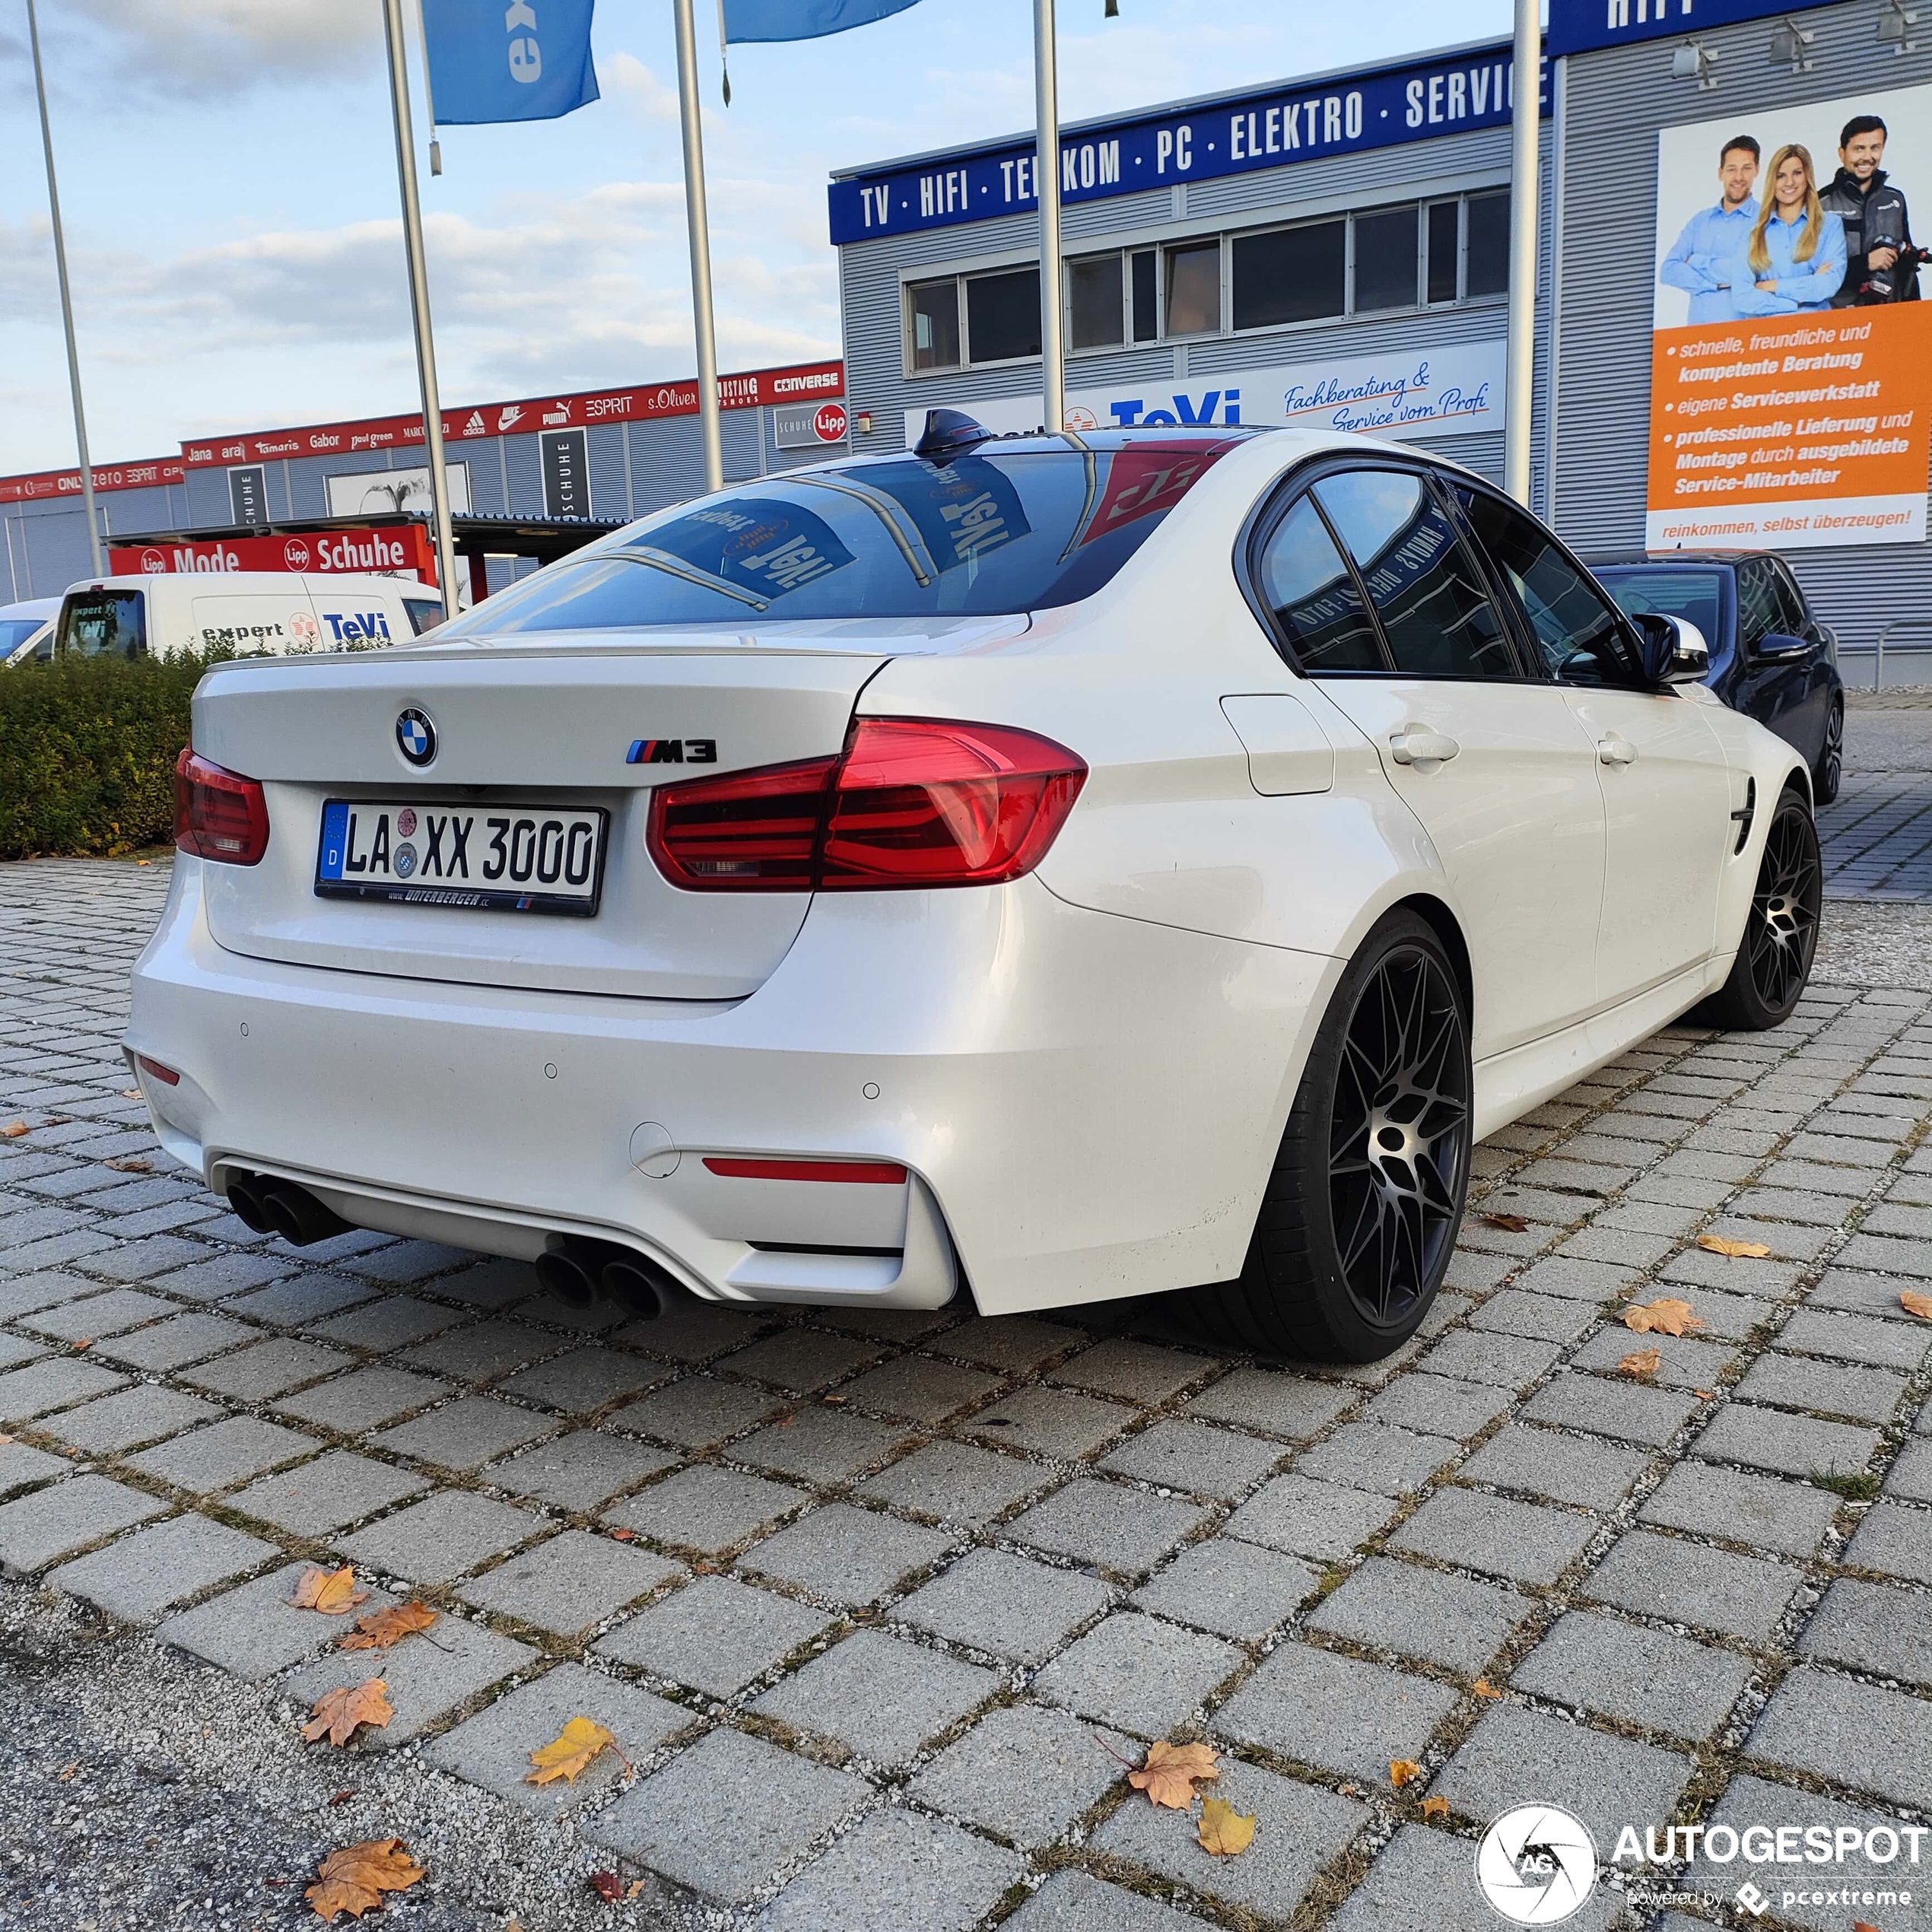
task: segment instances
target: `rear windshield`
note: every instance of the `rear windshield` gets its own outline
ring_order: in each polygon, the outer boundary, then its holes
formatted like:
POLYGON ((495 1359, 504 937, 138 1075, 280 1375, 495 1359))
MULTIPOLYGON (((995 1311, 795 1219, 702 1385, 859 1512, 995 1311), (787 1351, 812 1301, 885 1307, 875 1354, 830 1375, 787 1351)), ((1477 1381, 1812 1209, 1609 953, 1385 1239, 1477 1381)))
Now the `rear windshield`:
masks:
POLYGON ((137 589, 71 593, 65 600, 59 622, 56 646, 58 651, 90 656, 117 653, 134 656, 145 649, 145 594, 137 589))
POLYGON ((403 605, 415 635, 419 635, 443 624, 444 615, 443 607, 439 601, 404 597, 403 605))
POLYGON ((656 514, 500 593, 451 627, 451 635, 482 637, 559 630, 726 624, 758 616, 809 620, 1015 614, 1068 603, 1091 595, 1108 581, 1211 466, 1241 439, 1238 432, 1221 440, 1151 438, 1092 450, 1063 445, 961 455, 942 465, 906 455, 756 479, 656 514))
POLYGON ((45 618, 0 618, 0 660, 4 660, 46 624, 45 618))
POLYGON ((1695 625, 1714 653, 1719 648, 1721 581, 1719 572, 1678 567, 1635 568, 1624 571, 1607 569, 1595 573, 1619 607, 1628 615, 1654 613, 1682 618, 1695 625))

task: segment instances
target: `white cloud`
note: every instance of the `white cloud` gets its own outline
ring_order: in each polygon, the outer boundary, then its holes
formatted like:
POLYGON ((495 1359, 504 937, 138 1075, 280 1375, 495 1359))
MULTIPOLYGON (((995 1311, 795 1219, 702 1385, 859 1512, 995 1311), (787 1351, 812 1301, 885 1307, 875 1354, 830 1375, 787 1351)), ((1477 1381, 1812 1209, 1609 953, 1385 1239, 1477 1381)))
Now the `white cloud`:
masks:
MULTIPOLYGON (((378 75, 383 66, 382 17, 379 0, 65 0, 60 17, 64 38, 82 34, 116 68, 117 81, 160 93, 203 97, 216 97, 286 81, 378 75)), ((46 49, 51 73, 58 80, 61 67, 50 45, 46 49)), ((43 10, 43 42, 53 37, 43 10)))

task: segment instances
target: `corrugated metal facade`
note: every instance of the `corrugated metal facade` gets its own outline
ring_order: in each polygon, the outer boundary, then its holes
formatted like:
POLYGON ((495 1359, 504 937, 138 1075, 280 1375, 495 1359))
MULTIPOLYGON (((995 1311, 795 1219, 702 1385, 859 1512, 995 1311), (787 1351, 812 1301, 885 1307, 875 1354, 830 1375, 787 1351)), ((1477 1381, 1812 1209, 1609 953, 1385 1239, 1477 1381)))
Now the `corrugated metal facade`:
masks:
MULTIPOLYGON (((1767 55, 1773 19, 1698 30, 1697 40, 1712 55, 1716 86, 1706 91, 1670 72, 1676 38, 1569 56, 1565 60, 1562 269, 1555 448, 1555 521, 1561 534, 1584 553, 1641 550, 1644 543, 1658 129, 1737 114, 1740 124, 1759 122, 1768 110, 1932 81, 1932 33, 1919 30, 1918 52, 1899 56, 1880 49, 1873 0, 1854 0, 1790 16, 1816 36, 1808 73, 1772 65, 1767 55)), ((1787 557, 1813 605, 1848 647, 1868 648, 1889 618, 1932 609, 1932 545, 1793 549, 1787 557)), ((1836 163, 1819 155, 1821 173, 1836 163)))
MULTIPOLYGON (((593 513, 599 517, 636 517, 702 492, 703 465, 698 420, 694 415, 589 427, 586 431, 593 513)), ((0 505, 0 602, 57 595, 88 574, 91 564, 80 499, 65 494, 0 505)), ((99 492, 97 505, 107 537, 228 525, 232 519, 226 465, 189 469, 181 485, 99 492)), ((448 461, 467 467, 471 509, 477 514, 541 516, 545 513, 538 434, 525 434, 453 443, 448 461)), ((263 462, 266 507, 271 519, 311 519, 329 515, 327 478, 421 468, 425 459, 418 447, 291 457, 263 462)), ((739 481, 821 459, 835 450, 778 450, 771 405, 726 409, 722 418, 725 478, 739 481)), ((511 580, 507 565, 491 570, 491 583, 511 580)))
MULTIPOLYGON (((1070 206, 1063 214, 1063 243, 1069 258, 1120 237, 1168 240, 1340 209, 1358 210, 1508 182, 1510 135, 1507 127, 1471 132, 1070 206)), ((854 440, 860 450, 886 450, 902 447, 905 410, 1038 393, 1037 361, 907 377, 904 369, 901 287, 908 272, 1037 259, 1036 217, 1028 213, 847 243, 840 252, 848 408, 872 413, 872 434, 854 440)), ((1066 380, 1069 390, 1126 380, 1199 377, 1259 366, 1287 365, 1501 338, 1507 322, 1501 297, 1444 309, 1385 313, 1069 356, 1066 380)), ((1423 439, 1483 474, 1499 477, 1503 459, 1501 434, 1476 433, 1423 439)), ((1540 259, 1549 261, 1555 168, 1552 122, 1545 121, 1543 151, 1544 246, 1540 259)), ((1540 415, 1548 392, 1548 345, 1540 338, 1536 364, 1537 405, 1540 415)), ((1534 488, 1542 500, 1543 450, 1537 450, 1534 488)), ((1540 314, 1547 313, 1547 286, 1540 288, 1540 314)))

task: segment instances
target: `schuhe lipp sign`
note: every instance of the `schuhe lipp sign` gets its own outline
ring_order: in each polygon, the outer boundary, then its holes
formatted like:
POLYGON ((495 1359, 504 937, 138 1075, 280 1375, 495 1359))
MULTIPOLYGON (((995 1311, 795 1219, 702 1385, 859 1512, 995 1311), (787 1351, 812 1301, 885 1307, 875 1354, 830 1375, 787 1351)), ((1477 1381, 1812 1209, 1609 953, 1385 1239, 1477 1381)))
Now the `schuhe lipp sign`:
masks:
POLYGON ((110 548, 110 570, 114 575, 186 574, 221 574, 239 571, 266 571, 321 574, 351 573, 411 575, 426 582, 434 581, 433 558, 425 529, 417 525, 381 529, 354 529, 192 542, 168 541, 110 548))

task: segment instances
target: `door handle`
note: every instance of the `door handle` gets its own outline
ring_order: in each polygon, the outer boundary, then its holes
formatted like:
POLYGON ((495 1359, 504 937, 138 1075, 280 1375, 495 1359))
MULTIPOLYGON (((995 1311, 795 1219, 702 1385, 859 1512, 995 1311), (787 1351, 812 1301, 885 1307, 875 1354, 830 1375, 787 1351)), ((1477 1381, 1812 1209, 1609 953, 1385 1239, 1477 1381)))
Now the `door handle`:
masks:
POLYGON ((1423 726, 1411 724, 1390 738, 1391 755, 1396 762, 1403 765, 1438 764, 1455 758, 1460 752, 1460 743, 1453 737, 1433 731, 1423 726))
POLYGON ((1599 740, 1597 748, 1600 762, 1609 766, 1627 766, 1635 762, 1638 755, 1638 748, 1616 734, 1613 733, 1599 740))

